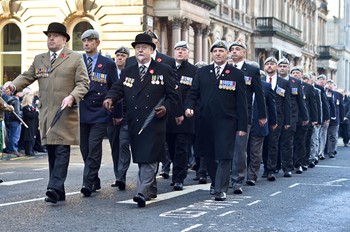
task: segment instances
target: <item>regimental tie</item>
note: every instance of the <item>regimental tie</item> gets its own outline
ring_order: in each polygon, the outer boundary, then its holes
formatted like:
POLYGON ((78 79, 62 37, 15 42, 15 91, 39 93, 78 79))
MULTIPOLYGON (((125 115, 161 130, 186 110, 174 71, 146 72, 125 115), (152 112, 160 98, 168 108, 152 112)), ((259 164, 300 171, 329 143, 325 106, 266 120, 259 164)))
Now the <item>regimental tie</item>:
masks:
POLYGON ((58 55, 54 52, 52 55, 51 62, 51 67, 53 65, 56 60, 57 56, 58 55))
POLYGON ((217 80, 220 76, 220 71, 221 67, 220 66, 216 66, 216 78, 217 80))
POLYGON ((269 83, 272 84, 272 76, 270 76, 269 79, 269 83))
POLYGON ((139 68, 140 78, 141 82, 145 79, 143 78, 146 73, 147 67, 145 65, 141 65, 139 68))
POLYGON ((91 77, 92 71, 92 58, 90 57, 88 57, 87 69, 89 77, 91 77))

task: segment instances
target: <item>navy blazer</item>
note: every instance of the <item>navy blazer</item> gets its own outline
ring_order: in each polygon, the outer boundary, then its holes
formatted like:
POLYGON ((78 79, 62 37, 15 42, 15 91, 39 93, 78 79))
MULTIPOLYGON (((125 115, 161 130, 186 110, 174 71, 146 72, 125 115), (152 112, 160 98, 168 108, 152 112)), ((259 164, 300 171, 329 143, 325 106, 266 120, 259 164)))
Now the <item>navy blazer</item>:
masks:
POLYGON ((326 93, 324 87, 320 86, 321 85, 314 84, 314 87, 318 88, 321 92, 321 96, 322 110, 322 123, 326 121, 326 120, 330 120, 330 114, 329 101, 328 101, 326 93))
POLYGON ((302 121, 307 121, 309 120, 308 111, 305 104, 304 97, 304 93, 302 89, 301 80, 298 79, 293 77, 289 76, 288 80, 289 82, 291 94, 291 106, 292 116, 291 120, 292 124, 299 122, 300 125, 302 121))
POLYGON ((177 125, 175 119, 176 113, 180 111, 182 116, 183 114, 184 116, 183 101, 185 100, 188 93, 192 85, 194 79, 196 75, 198 68, 192 64, 190 64, 187 60, 182 62, 180 66, 177 70, 177 84, 179 88, 181 99, 181 104, 178 105, 180 109, 174 109, 170 111, 167 124, 167 133, 188 133, 195 134, 195 126, 194 117, 190 118, 184 117, 184 120, 181 125, 177 125))
POLYGON ((271 126, 277 124, 277 116, 276 107, 275 96, 274 92, 271 87, 271 84, 264 81, 260 82, 262 83, 264 94, 266 107, 267 113, 268 122, 264 126, 260 126, 259 123, 258 104, 255 100, 254 102, 253 109, 253 121, 250 133, 251 136, 264 137, 268 135, 269 133, 269 126, 271 126))
POLYGON ((162 64, 152 60, 142 81, 140 79, 138 64, 123 69, 121 73, 121 78, 115 83, 107 94, 106 98, 111 98, 114 104, 123 98, 126 109, 128 130, 129 131, 131 148, 134 163, 154 163, 162 160, 165 150, 166 122, 166 116, 161 118, 151 117, 150 123, 139 133, 149 115, 153 114, 155 106, 159 103, 162 98, 165 97, 161 105, 165 107, 167 112, 176 105, 180 103, 180 99, 175 82, 175 75, 174 70, 167 65, 162 64))
POLYGON ((244 73, 231 65, 226 64, 220 76, 216 79, 214 64, 210 64, 199 69, 185 101, 185 109, 193 109, 200 98, 199 118, 198 138, 196 137, 206 155, 214 155, 214 158, 219 160, 226 159, 232 159, 234 149, 235 131, 247 131, 248 121, 246 87, 244 79, 244 73))
MULTIPOLYGON (((277 117, 277 122, 278 126, 291 125, 291 111, 290 86, 288 81, 278 76, 277 77, 277 82, 276 86, 274 90, 275 96, 276 105, 277 117)), ((267 76, 263 77, 263 80, 266 81, 266 77, 267 76)))
POLYGON ((329 110, 330 116, 330 120, 335 120, 337 116, 336 113, 336 108, 334 100, 334 91, 328 88, 325 88, 325 91, 327 99, 329 110))
MULTIPOLYGON (((307 83, 303 82, 302 81, 302 85, 304 94, 304 99, 306 106, 307 110, 308 109, 309 120, 309 124, 310 126, 312 122, 318 122, 318 115, 317 102, 316 97, 318 98, 318 96, 316 96, 315 90, 315 88, 311 85, 307 83)), ((300 119, 299 117, 299 121, 302 121, 301 117, 300 119)))
POLYGON ((335 108, 335 119, 331 119, 330 124, 330 126, 338 126, 342 121, 343 123, 344 115, 344 103, 342 94, 336 91, 333 91, 333 100, 335 108))
POLYGON ((321 94, 321 90, 315 87, 314 86, 315 98, 317 110, 317 124, 320 125, 321 125, 323 121, 322 106, 321 94))
POLYGON ((248 111, 248 124, 252 124, 252 105, 253 93, 255 93, 255 102, 257 102, 258 111, 258 115, 259 119, 267 118, 266 113, 265 102, 263 90, 261 82, 260 73, 260 72, 259 68, 257 68, 251 65, 244 62, 241 69, 245 74, 245 79, 247 95, 248 111))
MULTIPOLYGON (((115 63, 109 58, 103 56, 99 54, 94 68, 91 75, 90 80, 89 87, 89 91, 79 103, 80 123, 86 123, 90 124, 101 123, 111 123, 111 114, 103 106, 103 102, 108 91, 111 87, 118 79, 118 75, 115 63)), ((84 61, 87 67, 87 57, 85 53, 84 57, 84 61)))

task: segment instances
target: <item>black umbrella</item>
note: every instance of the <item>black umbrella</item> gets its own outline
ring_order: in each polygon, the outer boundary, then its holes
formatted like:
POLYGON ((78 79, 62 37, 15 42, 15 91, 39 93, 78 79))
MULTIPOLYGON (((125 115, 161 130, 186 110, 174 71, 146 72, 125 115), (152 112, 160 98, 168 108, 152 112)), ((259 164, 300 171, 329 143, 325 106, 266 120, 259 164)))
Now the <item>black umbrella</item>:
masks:
POLYGON ((50 130, 57 122, 61 116, 64 110, 63 108, 62 110, 60 106, 56 112, 56 113, 50 125, 50 126, 47 131, 46 134, 47 135, 50 130))
POLYGON ((148 125, 154 117, 156 112, 155 109, 156 108, 160 107, 164 101, 165 100, 165 96, 163 97, 162 97, 151 112, 146 119, 143 124, 142 127, 138 133, 139 136, 142 132, 148 125))

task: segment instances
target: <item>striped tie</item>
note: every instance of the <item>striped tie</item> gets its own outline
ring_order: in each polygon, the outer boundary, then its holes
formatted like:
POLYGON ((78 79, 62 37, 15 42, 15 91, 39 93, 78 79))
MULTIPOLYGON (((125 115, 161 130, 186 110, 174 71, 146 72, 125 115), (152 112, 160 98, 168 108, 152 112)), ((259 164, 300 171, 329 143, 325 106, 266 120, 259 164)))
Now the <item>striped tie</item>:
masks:
POLYGON ((55 51, 52 55, 51 62, 51 67, 53 65, 56 60, 57 53, 56 55, 55 51))
POLYGON ((140 79, 142 83, 143 79, 143 78, 146 73, 146 66, 145 65, 141 65, 140 68, 139 73, 140 71, 140 79))
POLYGON ((87 69, 89 77, 91 77, 92 69, 92 58, 90 57, 88 57, 88 60, 87 69))
POLYGON ((216 66, 216 78, 217 80, 220 76, 220 71, 221 67, 220 66, 216 66))

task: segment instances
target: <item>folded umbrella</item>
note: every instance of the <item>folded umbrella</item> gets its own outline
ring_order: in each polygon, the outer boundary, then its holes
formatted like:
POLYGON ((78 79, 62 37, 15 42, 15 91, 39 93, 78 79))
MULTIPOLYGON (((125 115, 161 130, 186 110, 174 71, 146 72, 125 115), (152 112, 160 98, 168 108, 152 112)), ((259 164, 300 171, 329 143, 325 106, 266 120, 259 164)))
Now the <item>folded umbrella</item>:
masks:
POLYGON ((12 112, 17 119, 27 128, 28 128, 28 126, 23 120, 17 113, 14 112, 16 111, 12 111, 12 112))
POLYGON ((142 132, 148 125, 154 117, 156 112, 155 109, 156 108, 160 107, 164 101, 165 100, 165 97, 166 96, 162 97, 153 109, 144 122, 139 132, 138 133, 139 136, 142 132))
POLYGON ((61 109, 61 108, 61 107, 57 109, 59 110, 57 110, 55 115, 46 133, 46 136, 50 130, 57 122, 61 116, 64 110, 65 109, 61 109))

